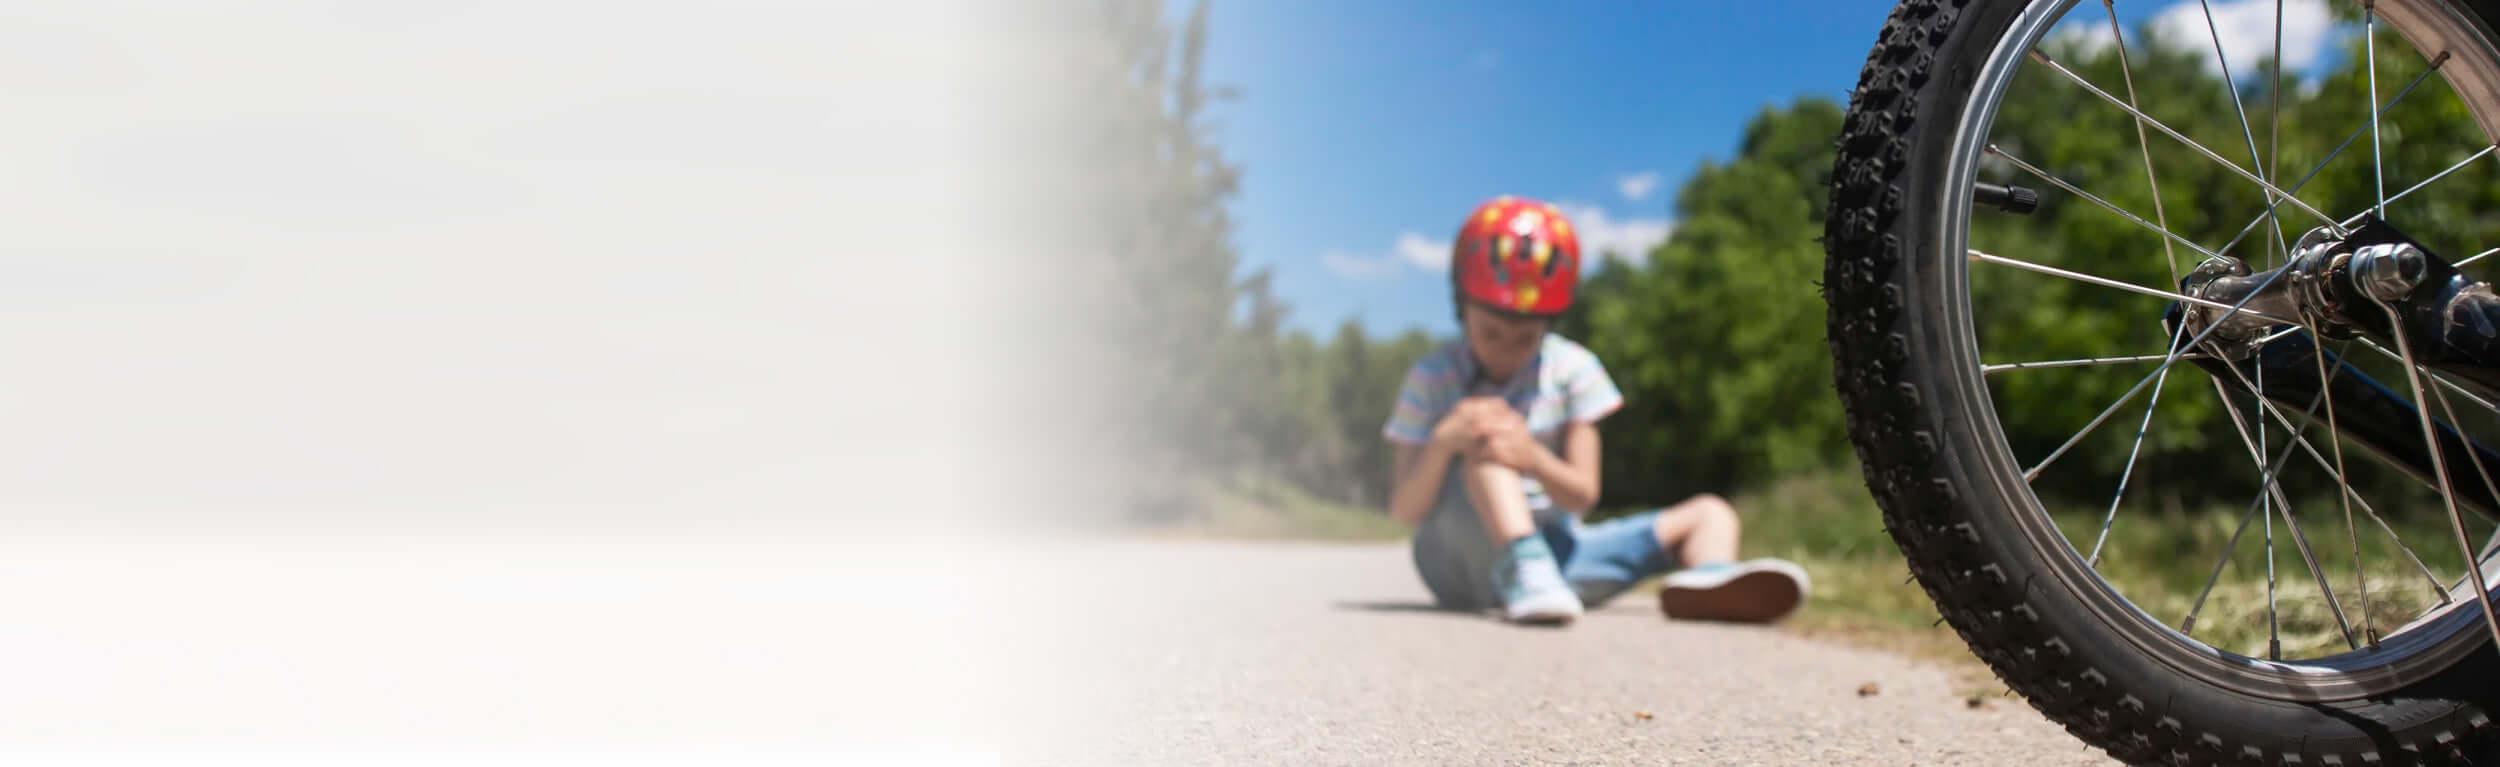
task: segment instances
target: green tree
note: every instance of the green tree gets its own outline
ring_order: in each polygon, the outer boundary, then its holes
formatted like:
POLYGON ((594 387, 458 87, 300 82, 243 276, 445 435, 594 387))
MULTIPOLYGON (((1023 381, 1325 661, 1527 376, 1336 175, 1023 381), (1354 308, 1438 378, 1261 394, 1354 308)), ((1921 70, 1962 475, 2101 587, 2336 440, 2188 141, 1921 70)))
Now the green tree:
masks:
POLYGON ((1264 273, 1244 274, 1232 238, 1234 226, 1228 207, 1240 184, 1240 169, 1216 146, 1206 108, 1233 93, 1203 83, 1209 6, 1198 3, 1175 28, 1161 0, 1094 0, 1053 16, 1069 26, 1072 55, 1034 64, 1064 68, 1063 86, 1077 91, 1036 133, 1052 140, 1059 150, 1037 160, 1084 191, 1038 190, 1043 217, 1065 229, 1047 232, 1035 251, 1050 255, 1028 280, 1053 292, 1053 310, 1074 318, 1071 369, 1104 372, 1081 382, 1036 381, 1071 393, 1065 400, 1100 409, 1075 417, 1106 461, 1123 469, 1119 486, 1096 488, 1137 517, 1167 517, 1187 512, 1196 489, 1267 458, 1263 436, 1280 429, 1279 331, 1286 308, 1268 289, 1264 273))
MULTIPOLYGON (((1349 320, 1324 337, 1283 330, 1289 308, 1271 293, 1266 273, 1242 273, 1225 208, 1241 177, 1212 142, 1203 107, 1225 93, 1198 82, 1207 31, 1203 4, 1174 30, 1152 0, 1099 2, 1105 47, 1121 54, 1101 61, 1087 142, 1067 160, 1091 178, 1114 179, 1084 210, 1110 240, 1097 260, 1063 266, 1110 308, 1091 331, 1119 412, 1104 415, 1152 489, 1139 508, 1157 516, 1184 513, 1195 491, 1214 483, 1287 481, 1318 498, 1377 509, 1383 498, 1392 450, 1378 435, 1408 367, 1439 340, 1421 329, 1377 338, 1349 320)), ((1605 254, 1557 329, 1596 350, 1627 395, 1627 406, 1603 423, 1608 508, 1639 508, 1702 491, 1738 492, 1788 474, 1832 469, 1849 456, 1823 338, 1819 233, 1841 106, 1806 97, 1752 115, 1731 158, 1706 164, 1678 187, 1672 237, 1646 254, 1605 254)), ((2317 220, 2291 210, 2248 227, 2268 201, 2254 184, 2153 130, 2140 142, 2134 120, 2058 74, 2034 65, 2017 76, 1989 134, 2002 154, 1981 157, 1980 179, 2039 188, 2044 204, 2031 216, 1975 215, 1972 247, 2145 285, 2172 285, 2202 257, 2088 200, 2033 179, 2010 158, 2034 165, 2208 248, 2236 239, 2229 253, 2262 268, 2317 220)), ((2327 158, 2369 115, 2361 40, 2348 40, 2339 66, 2305 86, 2294 75, 2278 90, 2267 61, 2229 82, 2209 71, 2210 50, 2173 44, 2134 46, 2125 71, 2114 49, 2051 41, 2043 51, 2108 93, 2127 93, 2143 111, 2210 149, 2290 183, 2327 158)), ((2166 347, 2161 301, 1994 266, 1971 266, 1972 319, 1988 361, 2146 354, 2166 347)), ((2134 473, 2168 508, 2245 499, 2255 474, 2207 375, 2183 368, 2166 382, 2134 473)), ((2079 374, 2031 371, 1989 377, 1990 395, 2017 457, 2037 461, 2117 400, 2150 367, 2079 374)), ((2389 195, 2486 146, 2460 101, 2436 77, 2389 110, 2381 126, 2389 195)), ((2500 239, 2500 184, 2448 182, 2435 193, 2400 201, 2405 230, 2454 258, 2500 239)), ((2033 485, 2060 503, 2103 504, 2128 460, 2145 399, 2140 394, 2033 485)), ((2367 142, 2356 142, 2300 190, 2300 197, 2340 217, 2372 206, 2379 194, 2367 142)), ((2427 67, 2393 36, 2381 41, 2377 80, 2389 94, 2427 67)), ((2372 375, 2402 380, 2382 364, 2372 375)))
POLYGON ((1786 473, 1829 466, 1845 447, 1838 440, 1839 409, 1829 390, 1829 362, 1820 344, 1819 247, 1805 234, 1820 229, 1820 177, 1828 167, 1841 110, 1829 101, 1808 98, 1783 109, 1764 110, 1750 122, 1733 161, 1706 164, 1678 191, 1676 231, 1642 261, 1609 260, 1588 280, 1581 306, 1560 325, 1563 333, 1580 337, 1603 359, 1626 397, 1626 407, 1602 423, 1608 505, 1655 505, 1701 491, 1725 492, 1786 473))

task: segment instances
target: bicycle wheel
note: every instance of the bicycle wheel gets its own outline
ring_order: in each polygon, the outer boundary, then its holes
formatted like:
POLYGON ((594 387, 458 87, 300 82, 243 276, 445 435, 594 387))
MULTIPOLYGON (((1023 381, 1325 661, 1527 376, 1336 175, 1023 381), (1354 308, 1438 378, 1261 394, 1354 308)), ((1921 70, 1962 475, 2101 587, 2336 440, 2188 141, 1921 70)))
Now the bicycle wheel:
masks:
POLYGON ((2490 393, 2422 368, 2410 350, 2320 332, 2308 318, 2272 317, 2253 341, 2178 319, 2217 303, 2185 295, 2201 263, 2262 271, 2379 218, 2436 232, 2449 245, 2500 244, 2500 227, 2470 212, 2500 209, 2500 162, 2483 157, 2500 137, 2500 3, 2392 0, 2335 12, 2318 3, 2291 3, 2296 36, 2326 26, 2324 48, 2354 52, 2284 62, 2285 2, 2175 3, 2131 35, 2108 3, 1908 0, 1896 6, 1858 79, 1839 143, 1825 230, 1828 339, 1851 438, 1890 533, 1949 624, 2013 689, 2082 739, 2130 763, 2396 764, 2473 762, 2499 745, 2500 665, 2483 586, 2496 574, 2488 522, 2456 510, 2500 506, 2460 495, 2500 466, 2458 464, 2434 446, 2437 475, 2348 442, 2397 411, 2424 415, 2414 438, 2452 429, 2470 448, 2496 429, 2490 393), (2234 360, 2297 348, 2311 355, 2272 374, 2388 381, 2399 409, 2336 414, 2333 396, 2290 407, 2248 393, 2275 391, 2234 360), (2245 493, 2207 532, 2158 540, 2127 538, 2130 522, 2167 513, 2154 507, 2236 482, 2245 493), (2225 50, 2226 26, 2243 39, 2249 10, 2269 11, 2277 56, 2225 50), (2130 574, 2165 559, 2194 559, 2193 577, 2130 574), (2481 161, 2495 164, 2479 182, 2438 183, 2481 161))

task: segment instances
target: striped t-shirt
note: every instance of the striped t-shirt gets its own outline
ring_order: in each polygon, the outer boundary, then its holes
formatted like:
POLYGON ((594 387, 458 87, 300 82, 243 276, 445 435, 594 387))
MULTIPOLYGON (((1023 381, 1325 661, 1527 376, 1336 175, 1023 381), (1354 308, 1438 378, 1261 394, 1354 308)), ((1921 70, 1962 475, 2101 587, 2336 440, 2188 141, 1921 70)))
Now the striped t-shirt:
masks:
MULTIPOLYGON (((1521 413, 1534 437, 1560 456, 1565 425, 1574 422, 1594 422, 1622 406, 1623 397, 1596 356, 1585 347, 1551 332, 1544 336, 1538 356, 1508 383, 1485 380, 1462 338, 1432 350, 1410 368, 1383 434, 1389 441, 1414 445, 1427 443, 1435 426, 1464 396, 1499 395, 1521 413)), ((1552 501, 1535 478, 1522 477, 1531 510, 1551 509, 1552 501)))

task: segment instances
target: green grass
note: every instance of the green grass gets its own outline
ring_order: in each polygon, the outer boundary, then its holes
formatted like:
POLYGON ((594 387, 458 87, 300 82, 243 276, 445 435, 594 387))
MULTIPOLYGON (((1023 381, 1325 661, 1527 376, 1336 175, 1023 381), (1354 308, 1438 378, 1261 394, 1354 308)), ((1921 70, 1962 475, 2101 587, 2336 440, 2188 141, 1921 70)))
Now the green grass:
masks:
MULTIPOLYGON (((2247 511, 2245 507, 2166 512, 2123 506, 2107 537, 2098 570, 2121 595, 2174 628, 2196 608, 2195 639, 2225 650, 2263 657, 2271 635, 2280 639, 2284 658, 2316 657, 2345 649, 2343 635, 2287 527, 2272 516, 2275 625, 2269 626, 2265 521, 2250 525, 2217 577, 2215 565, 2247 511), (2215 583, 2200 609, 2195 602, 2210 577, 2215 583)), ((1800 562, 1815 578, 1815 594, 1792 625, 1797 631, 1959 662, 1969 656, 1950 627, 1934 626, 1939 614, 1920 586, 1905 582, 1909 571, 1856 472, 1832 472, 1798 477, 1733 498, 1745 521, 1745 555, 1782 557, 1800 562)), ((2314 553, 2356 636, 2374 626, 2383 633, 2420 613, 2437 599, 2424 575, 2384 533, 2357 509, 2349 531, 2339 503, 2306 500, 2293 505, 2314 553), (2367 572, 2368 618, 2362 608, 2363 581, 2354 576, 2353 543, 2357 536, 2367 572)), ((2435 524, 2396 522, 2392 524, 2432 571, 2445 579, 2463 571, 2451 532, 2435 524)), ((2070 545, 2088 554, 2099 536, 2107 508, 2054 508, 2051 513, 2070 545)))
POLYGON ((1228 487, 1199 490, 1189 515, 1153 529, 1154 533, 1173 536, 1254 540, 1387 541, 1405 540, 1410 531, 1380 510, 1362 508, 1317 498, 1284 482, 1249 479, 1234 482, 1228 487))

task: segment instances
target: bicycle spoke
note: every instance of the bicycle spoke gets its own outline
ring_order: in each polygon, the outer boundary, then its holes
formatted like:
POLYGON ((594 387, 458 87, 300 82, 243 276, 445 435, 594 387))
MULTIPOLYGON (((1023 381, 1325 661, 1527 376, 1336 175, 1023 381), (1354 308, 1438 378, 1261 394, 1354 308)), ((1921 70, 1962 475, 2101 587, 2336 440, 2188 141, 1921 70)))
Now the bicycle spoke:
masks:
MULTIPOLYGON (((2265 572, 2269 638, 2267 654, 2269 660, 2281 661, 2279 631, 2279 612, 2277 608, 2276 569, 2275 570, 2272 512, 2270 508, 2262 512, 2265 537, 2265 572)), ((2280 496, 2279 490, 2275 490, 2272 478, 2266 477, 2264 483, 2262 503, 2269 506, 2280 496)), ((2259 460, 2262 470, 2262 456, 2259 460)))
MULTIPOLYGON (((2167 355, 2155 355, 2108 357, 1990 364, 1982 366, 1983 375, 2015 370, 2042 369, 2123 364, 2157 361, 2166 359, 2167 355)), ((2202 353, 2180 355, 2183 360, 2203 359, 2209 356, 2202 353)))
MULTIPOLYGON (((2213 17, 2208 0, 2199 0, 2206 21, 2225 90, 2229 93, 2251 157, 2252 166, 2258 169, 2261 181, 2273 180, 2265 162, 2258 149, 2235 80, 2231 74, 2213 17)), ((2274 215, 2276 196, 2270 191, 2267 196, 2268 206, 2268 219, 2273 220, 2277 231, 2277 244, 2280 245, 2280 221, 2274 215)), ((2271 267, 2275 261, 2270 257, 2267 264, 2271 267)), ((2178 281, 2175 273, 2172 281, 2178 281)), ((2130 106, 2135 106, 2131 97, 2130 106)))
POLYGON ((2165 244, 2175 241, 2209 258, 2220 258, 2219 254, 2203 247, 2153 222, 2149 222, 2134 214, 2026 162, 1991 143, 1986 151, 2006 160, 2017 167, 2069 193, 2085 199, 2117 214, 2135 224, 2163 235, 2165 244))
MULTIPOLYGON (((2283 0, 2276 0, 2273 51, 2275 55, 2269 57, 2272 82, 2270 90, 2270 120, 2269 157, 2265 174, 2267 178, 2277 180, 2281 178, 2280 166, 2281 68, 2283 0)), ((2274 213, 2278 205, 2277 200, 2269 199, 2266 218, 2275 225, 2279 246, 2281 237, 2281 221, 2274 213)), ((2212 22, 2209 7, 2207 12, 2210 29, 2212 22)), ((2217 34, 2217 52, 2219 57, 2219 43, 2217 34)), ((2233 88, 2235 99, 2237 91, 2233 88)))
MULTIPOLYGON (((2365 623, 2365 636, 2371 646, 2377 647, 2381 638, 2375 627, 2375 616, 2371 609, 2368 583, 2352 507, 2358 495, 2347 480, 2341 445, 2340 430, 2332 398, 2328 396, 2326 403, 2330 443, 2334 451, 2334 465, 2327 468, 2324 460, 2296 429, 2291 432, 2292 439, 2332 474, 2341 492, 2338 497, 2346 522, 2358 587, 2358 596, 2365 623)), ((2273 82, 2270 94, 2273 101, 2272 118, 2274 135, 2269 146, 2277 167, 2272 171, 2279 177, 2281 99, 2281 64, 2282 0, 2277 0, 2274 55, 2271 59, 2273 82)), ((2362 501, 2363 509, 2386 530, 2390 537, 2421 569, 2445 603, 2446 590, 2437 587, 2437 579, 2392 529, 2362 501)), ((2323 354, 2313 354, 2312 358, 2318 369, 2321 391, 2327 391, 2333 377, 2325 368, 2323 354)), ((2398 93, 2395 100, 2399 100, 2445 59, 2444 51, 2440 60, 2398 93)), ((2262 409, 2279 419, 2281 414, 2260 398, 2262 409)), ((2305 324, 2313 343, 2320 337, 2314 326, 2305 324)), ((2338 349, 2338 372, 2343 368, 2341 349, 2349 349, 2348 343, 2338 349)), ((2380 108, 2373 103, 2374 120, 2380 108)), ((2279 237, 2279 217, 2276 221, 2279 237)))
MULTIPOLYGON (((2467 399, 2491 412, 2500 413, 2500 403, 2495 403, 2433 371, 2425 370, 2423 374, 2444 389, 2467 399)), ((2398 364, 2404 364, 2406 359, 2396 352, 2387 349, 2366 337, 2354 339, 2398 364)))
POLYGON ((2500 253, 2500 248, 2495 248, 2481 252, 2457 262, 2453 266, 2460 269, 2465 266, 2475 261, 2482 259, 2495 253, 2500 253))
MULTIPOLYGON (((2500 497, 2500 486, 2496 486, 2489 470, 2480 456, 2480 451, 2472 449, 2472 445, 2445 394, 2440 388, 2434 387, 2429 390, 2433 398, 2438 402, 2450 421, 2455 424, 2460 438, 2468 444, 2467 454, 2486 490, 2500 497)), ((2481 579, 2480 559, 2476 552, 2469 550, 2466 554, 2476 579, 2486 611, 2486 618, 2492 618, 2499 613, 2491 612, 2493 604, 2488 583, 2481 579)), ((2496 640, 2500 638, 2500 620, 2493 620, 2490 624, 2496 640)), ((2458 520, 2459 529, 2462 530, 2462 521, 2458 520)))
MULTIPOLYGON (((2210 379, 2230 417, 2236 433, 2247 448, 2261 475, 2260 500, 2264 537, 2266 600, 2269 636, 2267 655, 2270 660, 2280 660, 2279 619, 2273 526, 2273 511, 2287 503, 2272 472, 2266 471, 2263 451, 2248 435, 2239 410, 2218 378, 2210 379)), ((2254 397, 2262 403, 2262 394, 2254 397)))
MULTIPOLYGON (((1997 255, 1973 249, 1965 252, 1971 260, 2008 266, 2104 287, 2229 311, 2233 305, 2173 292, 1997 255)), ((2242 314, 2280 323, 2291 323, 2297 320, 2276 317, 2251 310, 2240 310, 2242 314)))
POLYGON ((2467 453, 2470 462, 2475 468, 2487 491, 2493 493, 2494 497, 2500 497, 2500 485, 2496 485, 2478 450, 2469 449, 2471 441, 2465 433, 2462 424, 2442 389, 2432 386, 2428 391, 2432 398, 2438 403, 2452 425, 2456 429, 2461 440, 2470 444, 2467 453))
POLYGON ((2288 202, 2319 219, 2340 235, 2346 233, 2337 221, 2301 200, 2288 194, 2246 169, 2237 165, 2136 109, 2120 101, 2036 49, 2031 51, 2028 55, 2104 100, 2136 117, 2191 149, 2221 165, 2226 169, 2274 194, 2283 195, 2288 202))
MULTIPOLYGON (((2161 231, 2168 232, 2166 216, 2149 148, 2149 140, 2144 129, 2145 120, 2140 117, 2134 123, 2153 201, 2157 224, 2161 231)), ((2107 14, 2124 81, 2128 92, 2128 106, 2134 110, 2138 104, 2122 29, 2115 14, 2114 3, 2104 0, 2103 4, 2107 14)), ((2171 285, 2180 283, 2181 272, 2169 237, 2162 240, 2166 264, 2170 269, 2171 285)))
POLYGON ((2200 591, 2180 625, 2180 633, 2191 635, 2196 621, 2207 598, 2218 581, 2219 576, 2236 549, 2236 545, 2250 524, 2255 521, 2260 502, 2267 496, 2261 491, 2258 499, 2252 502, 2233 534, 2227 541, 2223 551, 2209 574, 2208 580, 2200 591))
MULTIPOLYGON (((2163 372, 2157 376, 2144 418, 2139 427, 2110 505, 2090 553, 2086 560, 2087 567, 2097 569, 2101 552, 2113 525, 2117 511, 2120 506, 2150 424, 2157 410, 2167 373, 2163 372)), ((2187 325, 2181 322, 2170 338, 2170 347, 2175 349, 2187 325)))
MULTIPOLYGON (((2269 660, 2281 661, 2279 630, 2279 616, 2277 597, 2277 580, 2274 555, 2273 515, 2270 508, 2260 512, 2263 517, 2265 544, 2265 574, 2269 637, 2267 656, 2269 660)), ((2279 495, 2279 491, 2271 491, 2262 502, 2269 507, 2279 495)), ((2272 488, 2272 480, 2268 478, 2266 487, 2272 488)))
MULTIPOLYGON (((2365 66, 2372 110, 2370 127, 2373 146, 2374 175, 2378 202, 2377 209, 2378 217, 2383 220, 2386 197, 2384 189, 2384 168, 2382 146, 2380 138, 2375 59, 2375 3, 2364 3, 2365 15, 2365 48, 2367 52, 2365 66)), ((2500 626, 2494 629, 2500 633, 2500 626)))
MULTIPOLYGON (((2425 562, 2349 483, 2341 456, 2339 427, 2335 422, 2334 404, 2331 398, 2323 403, 2329 418, 2329 435, 2336 450, 2336 458, 2331 464, 2302 433, 2315 419, 2307 416, 2297 424, 2272 402, 2259 398, 2261 410, 2285 428, 2302 450, 2328 472, 2343 491, 2341 495, 2346 502, 2359 504, 2364 514, 2372 519, 2421 571, 2436 598, 2444 604, 2450 601, 2448 593, 2425 562)), ((2321 374, 2320 392, 2326 391, 2345 370, 2358 370, 2342 360, 2352 341, 2344 341, 2334 352, 2340 361, 2332 372, 2325 370, 2323 355, 2313 355, 2321 374)), ((2360 567, 2357 534, 2354 533, 2356 571, 2360 567)))
MULTIPOLYGON (((2303 560, 2321 589, 2322 596, 2333 614, 2350 649, 2359 649, 2344 613, 2304 533, 2291 512, 2288 498, 2282 492, 2279 481, 2267 483, 2267 489, 2272 495, 2271 504, 2281 514, 2303 560)), ((2229 396, 2220 379, 2211 379, 2217 391, 2222 397, 2236 431, 2249 451, 2251 459, 2262 467, 2263 460, 2262 439, 2252 440, 2243 421, 2244 416, 2229 396)), ((2250 385, 2252 392, 2263 392, 2262 384, 2254 384, 2234 366, 2225 366, 2244 385, 2250 385)), ((2271 524, 2269 519, 2268 530, 2270 581, 2272 567, 2271 524)), ((2255 396, 2261 410, 2267 405, 2261 393, 2255 396)), ((2260 417, 2257 422, 2262 429, 2265 421, 2260 417)), ((2321 397, 2323 401, 2331 402, 2331 397, 2321 397)))
POLYGON ((2087 436, 2141 390, 2155 381, 2156 377, 2176 363, 2185 351, 2202 345, 2206 337, 2225 325, 2223 321, 2239 314, 2246 303, 2264 292, 2272 283, 2290 270, 2277 270, 2263 280, 2221 316, 2217 318, 2184 345, 2174 347, 2153 373, 2147 375, 2096 416, 2080 431, 2025 473, 2026 482, 2035 480, 2042 471, 2087 436))
MULTIPOLYGON (((2427 179, 2384 200, 2381 211, 2383 217, 2383 205, 2394 203, 2492 152, 2500 146, 2487 146, 2472 155, 2452 165, 2427 179)), ((2364 211, 2345 220, 2342 225, 2349 227, 2357 223, 2371 212, 2364 211)))
MULTIPOLYGON (((2306 454, 2334 479, 2343 490, 2342 497, 2349 503, 2358 503, 2361 509, 2399 548, 2424 576, 2433 596, 2444 604, 2452 601, 2446 589, 2420 556, 2402 540, 2400 535, 2350 484, 2340 463, 2330 463, 2327 457, 2319 452, 2309 440, 2299 434, 2306 424, 2296 425, 2279 408, 2261 400, 2264 410, 2277 423, 2292 431, 2296 442, 2306 454)), ((2339 364, 2338 369, 2328 375, 2329 380, 2350 366, 2339 364)), ((2355 536, 2356 568, 2359 567, 2357 532, 2355 536)), ((2330 400, 2326 405, 2331 416, 2333 406, 2330 400)))
MULTIPOLYGON (((2256 514, 2270 495, 2262 488, 2272 483, 2277 473, 2290 458, 2292 443, 2288 443, 2269 466, 2261 466, 2261 490, 2251 502, 2241 521, 2220 555, 2209 576, 2182 622, 2180 630, 2184 635, 2190 633, 2205 601, 2216 584, 2223 568, 2227 565, 2239 539, 2243 536, 2249 524, 2256 520, 2256 514)), ((2313 418, 2325 393, 2323 389, 2305 409, 2303 419, 2304 424, 2313 418)))
MULTIPOLYGON (((2500 612, 2495 612, 2490 594, 2489 582, 2483 578, 2477 549, 2472 544, 2463 519, 2454 500, 2451 480, 2433 427, 2419 365, 2415 361, 2404 333, 2393 333, 2397 340, 2408 381, 2414 395, 2419 424, 2435 471, 2439 492, 2469 571, 2487 625, 2496 641, 2500 641, 2500 612)), ((2387 315, 2391 327, 2403 328, 2402 319, 2391 305, 2373 298, 2387 315)))
MULTIPOLYGON (((2276 571, 2273 529, 2273 514, 2280 512, 2288 522, 2290 518, 2289 502, 2280 488, 2279 479, 2269 479, 2261 485, 2271 494, 2264 504, 2270 507, 2265 522, 2267 597, 2269 624, 2268 658, 2277 661, 2281 660, 2281 645, 2279 637, 2279 614, 2277 610, 2276 571)), ((2240 412, 2226 394, 2222 399, 2243 442, 2251 447, 2252 460, 2263 474, 2264 464, 2264 448, 2269 445, 2262 418, 2258 421, 2259 431, 2257 440, 2252 443, 2248 439, 2240 412)), ((2264 367, 2258 367, 2256 384, 2251 388, 2252 400, 2262 404, 2264 387, 2264 367)), ((2342 631, 2350 644, 2349 626, 2342 631)), ((2338 610, 2338 625, 2344 625, 2345 621, 2338 610)), ((2305 539, 2296 535, 2306 553, 2305 539)), ((2220 391, 2220 381, 2214 380, 2215 386, 2220 391)), ((2314 558, 2308 558, 2314 572, 2314 558)))
MULTIPOLYGON (((2366 125, 2353 131, 2299 180, 2288 188, 2290 192, 2297 193, 2336 157, 2370 129, 2366 125)), ((2443 51, 2432 59, 2426 70, 2400 90, 2373 115, 2381 115, 2401 101, 2432 74, 2436 73, 2450 57, 2449 52, 2443 51)), ((2242 239, 2271 217, 2281 200, 2268 204, 2267 209, 2254 217, 2216 252, 2227 254, 2242 239)))
MULTIPOLYGON (((2271 499, 2269 491, 2275 483, 2275 477, 2288 460, 2294 445, 2306 446, 2306 441, 2300 437, 2300 432, 2313 422, 2321 405, 2327 398, 2328 387, 2322 386, 2305 408, 2299 423, 2292 424, 2260 396, 2256 398, 2262 408, 2274 413, 2275 417, 2284 421, 2293 436, 2270 465, 2260 461, 2261 477, 2261 489, 2219 556, 2208 578, 2181 624, 2181 633, 2191 633, 2201 609, 2217 582, 2221 572, 2236 549, 2236 544, 2265 503, 2271 499)), ((2436 578, 2424 567, 2425 576, 2432 582, 2434 589, 2446 593, 2438 587, 2436 578)), ((2269 556, 2270 617, 2272 608, 2271 597, 2271 560, 2269 556)), ((2337 371, 2329 376, 2339 375, 2346 365, 2339 364, 2337 371)), ((2271 535, 2271 517, 2268 521, 2268 535, 2271 535)), ((2229 397, 2224 393, 2223 400, 2229 405, 2229 397)), ((2315 458, 2315 450, 2311 447, 2310 454, 2315 458)), ((2394 536, 2393 529, 2389 528, 2390 536, 2394 536)))
MULTIPOLYGON (((2371 646, 2376 647, 2380 641, 2371 607, 2366 569, 2362 560, 2361 545, 2352 511, 2352 504, 2356 494, 2345 479, 2346 474, 2338 422, 2332 396, 2325 399, 2330 441, 2334 451, 2335 461, 2330 470, 2339 487, 2345 491, 2337 495, 2347 525, 2361 610, 2365 621, 2365 636, 2371 646)), ((2312 358, 2318 371, 2321 391, 2328 391, 2334 377, 2329 374, 2324 365, 2325 354, 2312 353, 2312 358)), ((2298 431, 2294 430, 2290 434, 2313 458, 2317 458, 2316 451, 2298 431)), ((2337 351, 2338 373, 2344 367, 2343 356, 2350 346, 2349 342, 2339 346, 2337 351)), ((2419 560, 2389 527, 2389 533, 2399 546, 2419 564, 2419 560)), ((2320 337, 2314 325, 2304 322, 2313 345, 2320 337)), ((2268 405, 2263 409, 2279 418, 2280 414, 2268 405)), ((2446 591, 2434 588, 2444 596, 2446 591)), ((2425 566, 2425 576, 2431 575, 2425 566)), ((2432 578, 2435 587, 2437 579, 2432 578)), ((2261 396, 2261 405, 2265 404, 2261 396)))

